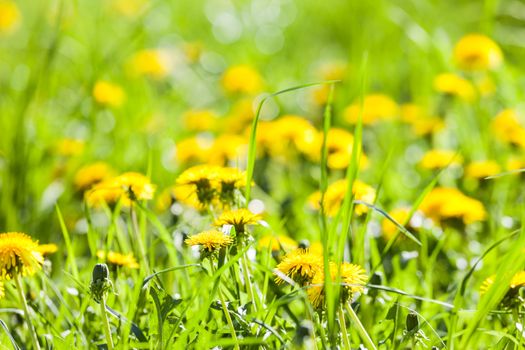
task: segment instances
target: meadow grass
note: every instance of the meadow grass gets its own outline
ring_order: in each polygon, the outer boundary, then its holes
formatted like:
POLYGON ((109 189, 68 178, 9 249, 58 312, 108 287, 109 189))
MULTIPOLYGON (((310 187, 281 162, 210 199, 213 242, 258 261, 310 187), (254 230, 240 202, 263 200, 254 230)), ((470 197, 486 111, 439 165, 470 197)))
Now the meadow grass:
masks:
POLYGON ((188 2, 133 0, 40 2, 0 0, 0 131, 0 349, 10 349, 506 349, 524 349, 525 228, 522 187, 524 170, 523 69, 524 47, 515 34, 523 25, 522 5, 517 1, 354 1, 329 3, 310 0, 196 1, 188 2))

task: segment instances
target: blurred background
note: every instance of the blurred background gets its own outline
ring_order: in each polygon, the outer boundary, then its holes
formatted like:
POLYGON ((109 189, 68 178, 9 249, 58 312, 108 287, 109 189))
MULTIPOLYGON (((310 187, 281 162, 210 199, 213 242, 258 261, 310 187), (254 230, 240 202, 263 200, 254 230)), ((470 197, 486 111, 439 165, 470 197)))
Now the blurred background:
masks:
MULTIPOLYGON (((334 125, 344 125, 343 110, 357 99, 363 57, 367 57, 367 91, 384 93, 399 103, 415 102, 436 109, 433 81, 437 74, 454 70, 452 48, 467 33, 483 33, 499 44, 505 56, 505 69, 492 78, 498 89, 498 96, 490 101, 495 110, 523 100, 525 81, 518 69, 525 57, 525 1, 500 1, 401 1, 229 0, 161 1, 131 0, 22 1, 0 0, 0 200, 0 229, 4 231, 26 231, 43 240, 58 229, 55 213, 55 202, 63 207, 68 224, 75 228, 82 211, 81 194, 75 186, 75 175, 82 166, 99 161, 107 162, 117 172, 133 170, 149 174, 160 189, 172 184, 176 175, 188 165, 194 143, 179 143, 197 133, 204 144, 226 133, 244 136, 261 94, 309 82, 338 79, 334 104, 334 125)), ((298 114, 306 117, 318 128, 328 90, 317 88, 302 90, 269 103, 263 111, 262 120, 271 120, 282 114, 298 114)), ((409 148, 396 171, 403 174, 384 184, 388 194, 402 198, 419 183, 417 174, 403 170, 420 151, 409 148)), ((384 130, 374 137, 365 135, 365 149, 375 163, 380 165, 398 132, 384 130)), ((229 137, 220 151, 227 155, 216 162, 229 162, 243 167, 246 155, 238 149, 247 142, 229 137)))

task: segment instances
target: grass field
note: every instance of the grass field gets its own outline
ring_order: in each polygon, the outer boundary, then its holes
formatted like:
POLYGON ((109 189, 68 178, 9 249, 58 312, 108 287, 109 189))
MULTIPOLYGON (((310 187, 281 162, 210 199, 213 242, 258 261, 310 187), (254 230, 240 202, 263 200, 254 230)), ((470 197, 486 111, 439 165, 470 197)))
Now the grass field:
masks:
POLYGON ((0 0, 0 233, 0 349, 525 349, 525 204, 523 194, 525 159, 525 3, 518 0, 427 1, 205 0, 185 1, 151 0, 0 0))

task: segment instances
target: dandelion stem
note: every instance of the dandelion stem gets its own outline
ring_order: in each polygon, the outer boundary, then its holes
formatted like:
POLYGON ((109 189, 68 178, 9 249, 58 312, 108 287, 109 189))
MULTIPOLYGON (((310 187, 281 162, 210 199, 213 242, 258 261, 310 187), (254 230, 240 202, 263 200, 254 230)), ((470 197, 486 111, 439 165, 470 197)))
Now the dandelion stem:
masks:
POLYGON ((377 350, 377 349, 373 342, 371 338, 365 329, 355 312, 352 308, 349 303, 345 303, 345 308, 353 322, 354 322, 357 330, 362 340, 367 348, 371 350, 377 350))
POLYGON ((344 349, 349 350, 351 350, 351 345, 349 340, 349 336, 347 330, 346 324, 345 317, 342 305, 341 305, 339 309, 338 316, 343 340, 344 348, 344 349))
POLYGON ((101 311, 103 320, 104 330, 108 350, 113 350, 114 347, 111 335, 111 333, 109 321, 107 316, 106 305, 106 297, 105 295, 101 297, 100 303, 101 311))
POLYGON ((150 270, 146 252, 143 243, 139 228, 137 219, 136 212, 133 207, 133 202, 130 206, 130 214, 132 222, 132 230, 134 233, 138 248, 140 256, 141 259, 144 265, 144 269, 148 275, 151 273, 150 270))
POLYGON ((37 335, 31 320, 28 307, 27 302, 23 289, 21 280, 19 274, 15 274, 15 278, 14 279, 19 296, 23 306, 26 320, 35 350, 40 350, 40 346, 37 335))
MULTIPOLYGON (((220 285, 218 289, 218 294, 222 309, 226 319, 231 332, 232 338, 235 342, 235 349, 238 350, 240 349, 239 346, 235 328, 229 312, 227 308, 223 294, 220 285)), ((212 274, 215 272, 214 263, 210 259, 210 262, 212 274)), ((218 278, 221 279, 220 275, 218 278)))
POLYGON ((247 293, 249 298, 252 303, 254 310, 257 311, 257 305, 255 301, 254 294, 252 288, 249 270, 248 269, 248 262, 247 257, 245 252, 242 257, 242 265, 243 275, 247 293))

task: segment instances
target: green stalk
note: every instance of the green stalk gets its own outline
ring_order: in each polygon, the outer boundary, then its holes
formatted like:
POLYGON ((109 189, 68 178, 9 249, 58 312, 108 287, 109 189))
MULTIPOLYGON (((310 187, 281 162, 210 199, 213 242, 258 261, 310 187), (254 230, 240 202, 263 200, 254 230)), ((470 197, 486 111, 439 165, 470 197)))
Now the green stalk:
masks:
POLYGON ((349 304, 350 303, 345 303, 345 308, 353 322, 354 322, 356 328, 361 338, 361 339, 365 345, 369 350, 377 350, 377 348, 374 344, 370 336, 362 324, 355 312, 349 304))
POLYGON ((109 321, 107 316, 106 305, 106 297, 107 296, 103 295, 100 302, 101 311, 104 329, 105 336, 108 350, 113 350, 114 348, 113 342, 112 340, 110 326, 109 321))
POLYGON ((344 349, 347 350, 351 350, 351 346, 345 320, 344 313, 342 305, 339 308, 338 316, 343 340, 344 349))
MULTIPOLYGON (((231 332, 232 338, 235 342, 235 349, 238 350, 240 349, 238 343, 238 339, 236 335, 236 331, 232 320, 228 310, 226 306, 225 300, 220 285, 217 290, 222 309, 226 319, 231 332)), ((210 259, 210 262, 212 274, 215 273, 214 263, 210 259)), ((219 275, 219 282, 221 278, 219 275)))
POLYGON ((255 312, 256 310, 257 312, 257 308, 258 304, 256 302, 254 294, 251 283, 249 270, 248 269, 248 264, 247 255, 246 257, 247 252, 242 255, 242 256, 241 260, 243 273, 243 277, 245 282, 246 290, 249 298, 252 303, 255 312))
POLYGON ((142 238, 139 232, 141 230, 139 230, 137 218, 135 210, 133 208, 133 203, 131 203, 130 208, 130 214, 132 222, 132 230, 136 240, 140 256, 140 258, 142 261, 144 265, 144 271, 145 269, 147 275, 151 274, 144 245, 142 241, 142 238))
POLYGON ((16 274, 14 279, 19 296, 22 303, 26 320, 29 330, 32 339, 33 345, 36 350, 40 350, 40 346, 37 335, 34 328, 33 324, 32 324, 30 316, 26 298, 22 287, 22 283, 19 274, 16 274))

